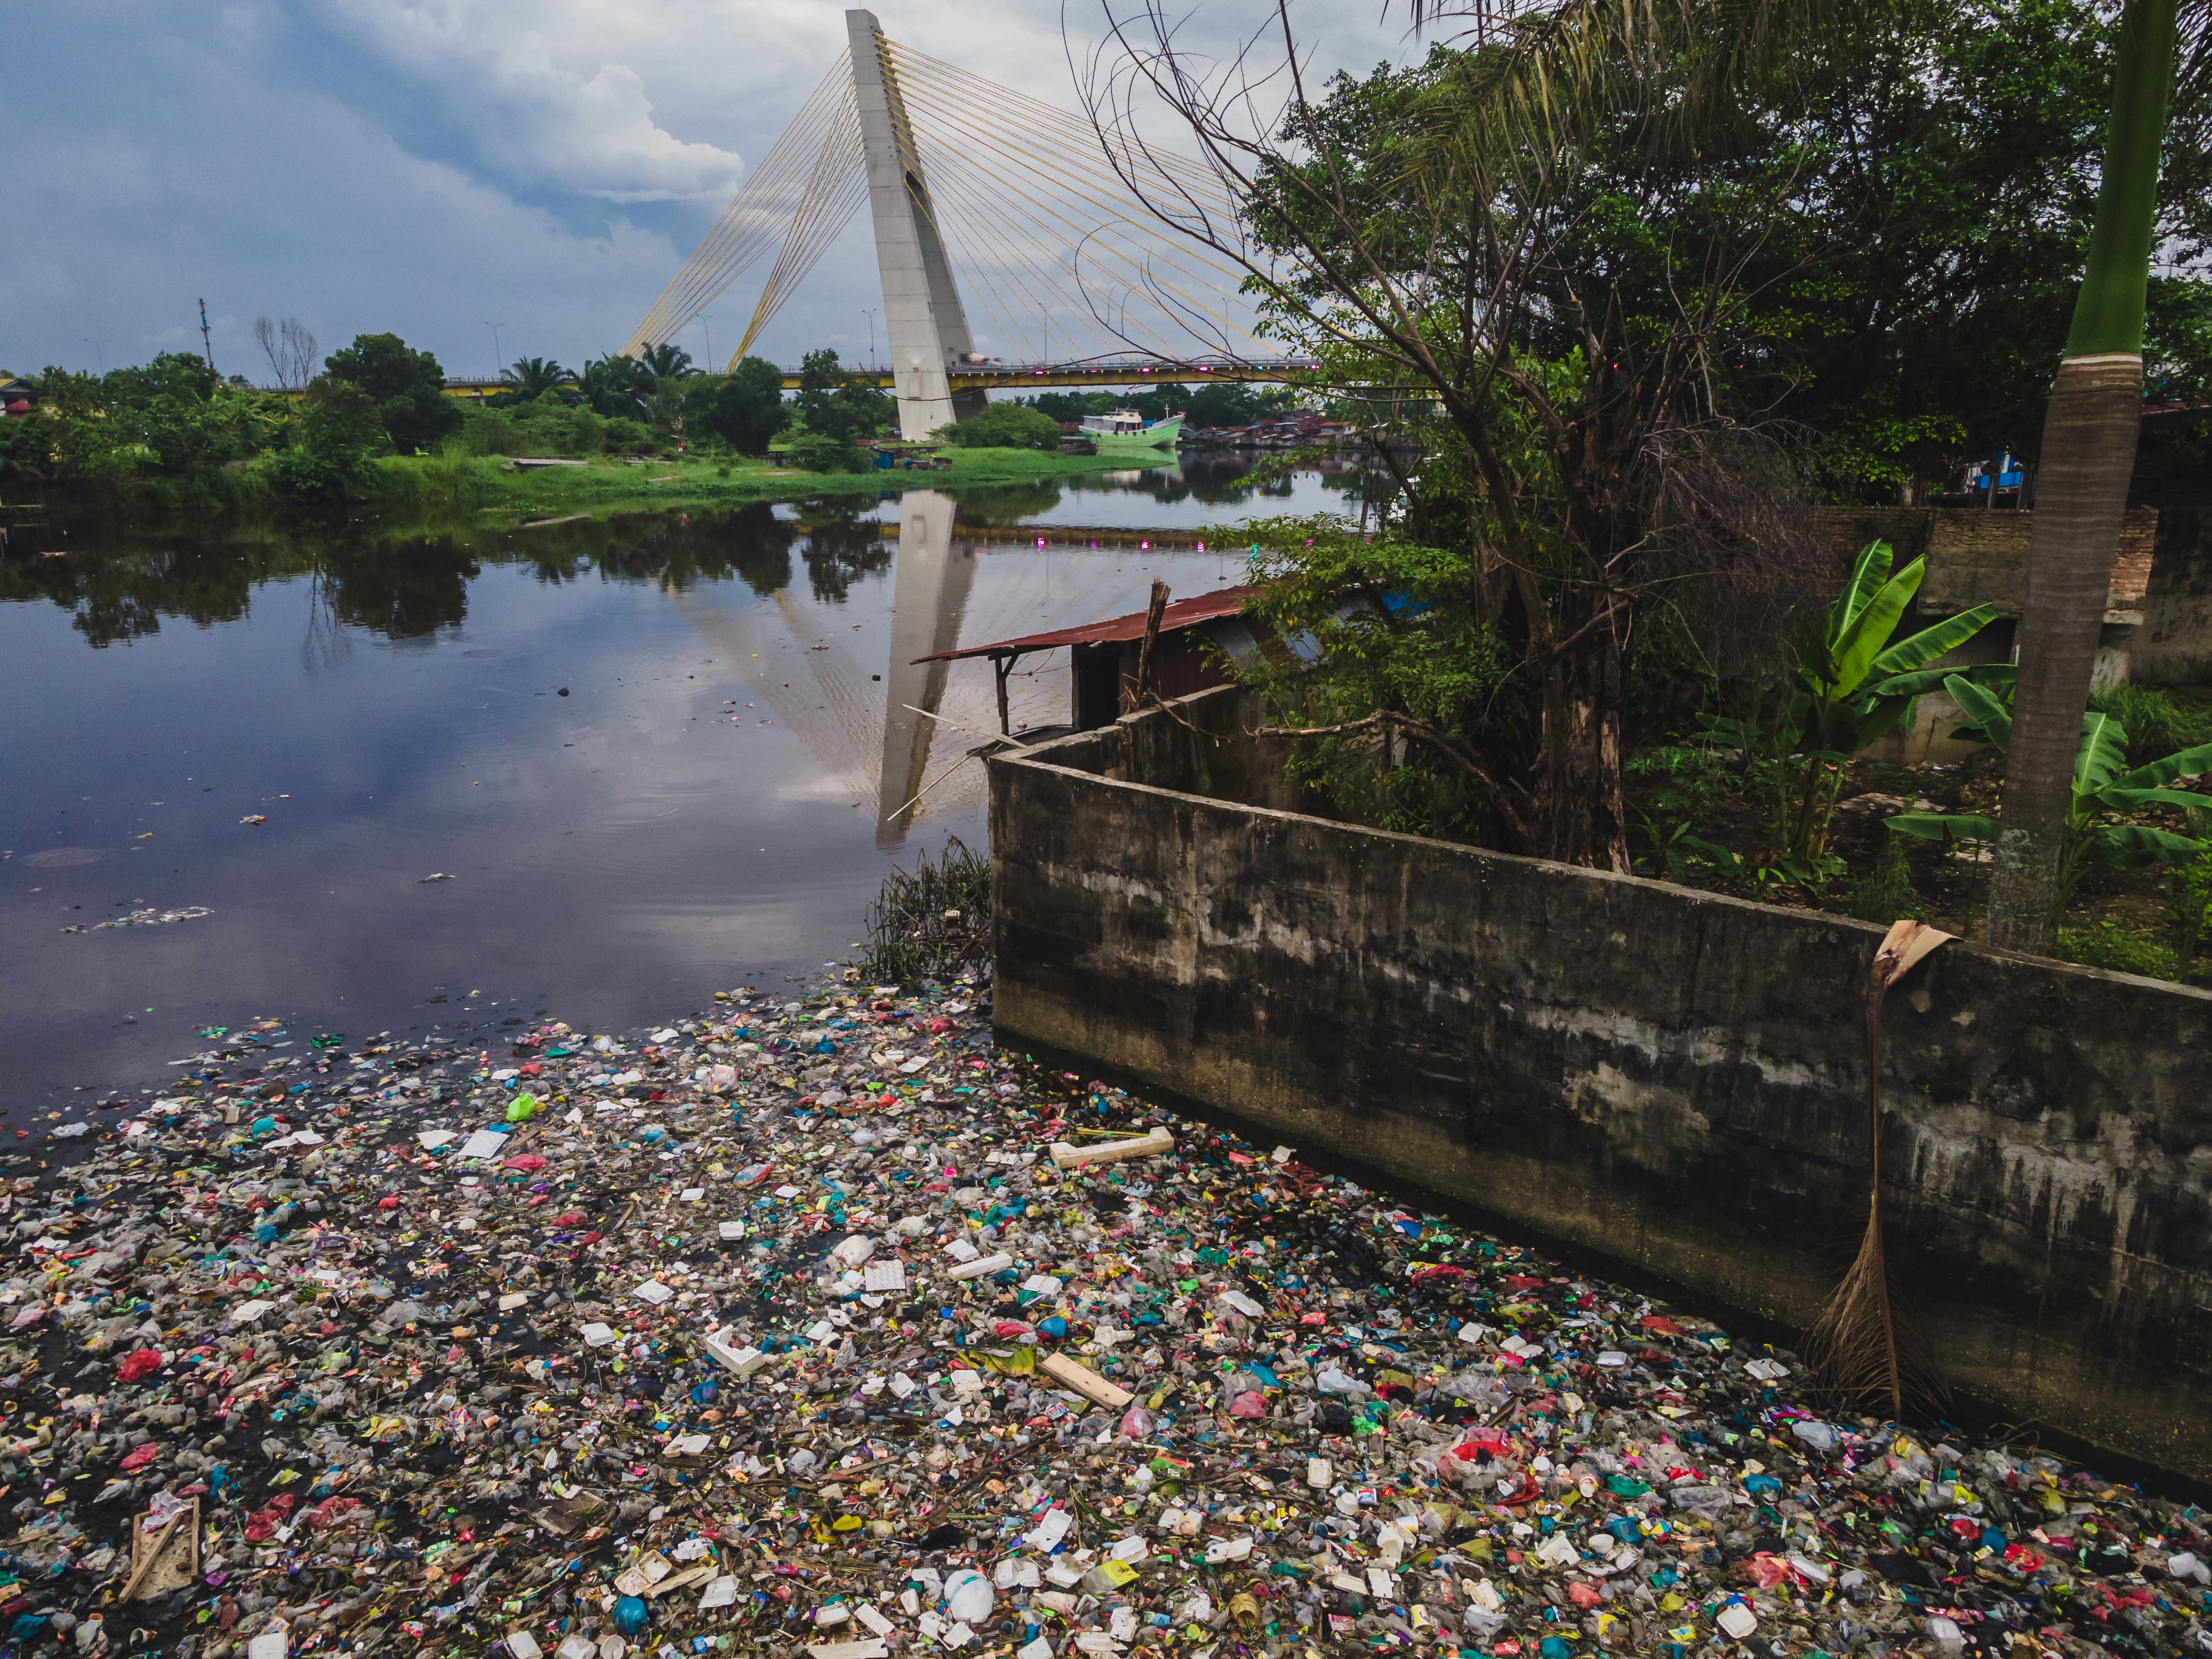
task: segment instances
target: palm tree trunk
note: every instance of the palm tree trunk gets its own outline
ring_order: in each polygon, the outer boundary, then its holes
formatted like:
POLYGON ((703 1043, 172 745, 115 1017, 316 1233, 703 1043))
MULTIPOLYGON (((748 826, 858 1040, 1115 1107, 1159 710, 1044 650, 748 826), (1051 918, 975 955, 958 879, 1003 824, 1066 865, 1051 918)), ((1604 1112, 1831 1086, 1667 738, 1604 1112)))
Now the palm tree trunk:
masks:
POLYGON ((2140 430, 2142 319, 2155 216, 2158 173, 2175 56, 2175 0, 2127 0, 2121 20, 2111 119, 2097 210, 2077 307, 2048 405, 2031 534, 2028 580, 2018 636, 2019 677, 1989 908, 1988 940, 1999 948, 2044 954, 2054 933, 2063 829, 2080 733, 2140 430))

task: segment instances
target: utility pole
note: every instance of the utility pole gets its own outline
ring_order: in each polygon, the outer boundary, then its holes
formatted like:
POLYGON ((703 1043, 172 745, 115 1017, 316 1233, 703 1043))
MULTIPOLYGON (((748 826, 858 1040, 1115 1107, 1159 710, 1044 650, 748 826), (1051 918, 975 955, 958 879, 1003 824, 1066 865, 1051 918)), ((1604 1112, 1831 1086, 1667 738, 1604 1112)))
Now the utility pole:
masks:
POLYGON ((216 372, 212 359, 210 337, 204 301, 204 297, 198 301, 204 342, 204 356, 211 373, 216 372))

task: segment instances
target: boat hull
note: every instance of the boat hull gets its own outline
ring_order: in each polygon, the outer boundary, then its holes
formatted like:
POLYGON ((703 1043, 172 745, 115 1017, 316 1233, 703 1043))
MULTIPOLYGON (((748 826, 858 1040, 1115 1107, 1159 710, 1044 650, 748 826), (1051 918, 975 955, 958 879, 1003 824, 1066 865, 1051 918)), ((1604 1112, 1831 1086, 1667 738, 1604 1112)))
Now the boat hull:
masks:
POLYGON ((1133 433, 1109 433, 1086 429, 1081 435, 1095 443, 1100 453, 1139 453, 1175 447, 1183 417, 1178 415, 1133 433))

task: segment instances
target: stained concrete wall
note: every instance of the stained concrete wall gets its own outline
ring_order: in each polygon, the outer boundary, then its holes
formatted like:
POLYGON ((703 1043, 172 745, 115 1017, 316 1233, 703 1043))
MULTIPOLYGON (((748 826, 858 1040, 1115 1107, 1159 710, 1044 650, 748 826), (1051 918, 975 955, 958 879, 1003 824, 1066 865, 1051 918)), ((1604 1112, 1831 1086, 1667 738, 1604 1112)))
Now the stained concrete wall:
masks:
MULTIPOLYGON (((1705 1296, 1802 1329, 1850 1259, 1864 1224, 1868 1140, 1860 1006, 1879 928, 1279 811, 1279 769, 1247 738, 1237 692, 1224 689, 989 763, 997 951, 995 1017, 1003 1042, 1047 1046, 1243 1117, 1316 1156, 1355 1158, 1705 1296)), ((1891 994, 1883 1091, 1890 1257, 1919 1305, 1948 1382, 2023 1425, 2036 1422, 2205 1480, 2212 1470, 2212 996, 2154 981, 1996 954, 1954 942, 1891 994)))
POLYGON ((2130 675, 2136 683, 2157 685, 2212 687, 2212 508, 2199 505, 2169 505, 2160 508, 2155 552, 2142 605, 2142 621, 2131 646, 2130 675))

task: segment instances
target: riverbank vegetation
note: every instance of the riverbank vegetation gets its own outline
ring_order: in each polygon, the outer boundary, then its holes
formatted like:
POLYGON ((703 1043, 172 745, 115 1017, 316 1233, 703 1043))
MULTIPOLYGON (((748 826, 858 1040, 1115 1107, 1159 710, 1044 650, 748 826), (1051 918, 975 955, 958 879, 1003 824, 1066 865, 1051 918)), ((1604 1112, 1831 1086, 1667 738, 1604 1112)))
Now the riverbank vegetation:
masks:
MULTIPOLYGON (((1985 608, 1898 627, 1917 571, 1892 569, 1886 549, 1865 550, 1847 579, 1807 606, 1765 651, 1720 654, 1707 627, 1673 618, 1639 642, 1622 690, 1622 802, 1628 829, 1626 872, 1757 901, 1884 922, 1907 916, 1970 937, 1982 924, 2005 754, 1989 728, 2009 699, 2009 665, 1944 667, 1934 658, 1969 641, 1991 620, 1985 608)), ((1458 554, 1395 536, 1364 537, 1328 518, 1240 526, 1237 538, 1259 542, 1250 574, 1265 586, 1247 612, 1307 649, 1219 662, 1271 708, 1277 730, 1298 739, 1288 765, 1311 811, 1385 829, 1508 850, 1527 850, 1528 823, 1500 812, 1534 765, 1540 714, 1510 646, 1487 622, 1458 554)), ((2212 985, 2212 701, 2187 691, 2124 685, 2095 696, 2085 732, 2080 859, 2056 922, 2055 955, 2093 966, 2212 985)))
MULTIPOLYGON (((1924 906, 1965 928, 1981 915, 1987 843, 1950 830, 1990 809, 2003 758, 1991 744, 1945 767, 1886 771, 1867 751, 1948 693, 1942 683, 1875 696, 1874 660, 1944 617, 1888 607, 1839 656, 1826 624, 1863 599, 1845 550, 1814 534, 1812 504, 1954 501, 1985 462, 2038 453, 2044 404, 2073 313, 2100 185, 2114 76, 2115 11, 2082 0, 1890 7, 1862 15, 1688 3, 1658 12, 1593 1, 1494 32, 1443 6, 1442 39, 1421 62, 1314 84, 1255 54, 1226 79, 1182 58, 1168 9, 1139 4, 1091 87, 1093 112, 1133 155, 1152 139, 1208 156, 1249 213, 1211 238, 1215 252, 1243 268, 1276 343, 1322 361, 1335 415, 1369 433, 1397 487, 1364 533, 1306 521, 1261 533, 1262 611, 1283 635, 1320 642, 1317 667, 1273 665, 1255 677, 1281 727, 1304 732, 1299 765, 1331 810, 1570 863, 1663 873, 1795 903, 1924 906), (1278 119, 1249 125, 1243 96, 1265 86, 1285 101, 1278 119), (1915 815, 1954 821, 1932 842, 1889 825, 1915 815), (1425 396, 1378 399, 1376 386, 1421 387, 1425 396)), ((2152 395, 2176 405, 2212 402, 2212 215, 2199 137, 2212 122, 2212 87, 2184 75, 2160 178, 2144 349, 2152 395)), ((2062 948, 2110 950, 2112 927, 2160 926, 2187 861, 2091 871, 2059 923, 2062 948)), ((2203 840, 2186 806, 2151 803, 2130 832, 2203 840)), ((2203 421, 2191 435, 2145 441, 2146 475, 2203 453, 2203 421)), ((2193 759, 2166 782, 2194 797, 2193 759)))
MULTIPOLYGON (((915 477, 910 470, 880 470, 868 445, 892 425, 894 401, 826 350, 807 354, 797 390, 787 398, 775 366, 750 357, 726 374, 698 373, 679 349, 662 345, 638 358, 600 358, 574 374, 554 361, 525 357, 507 373, 506 390, 483 402, 447 397, 438 361, 390 334, 371 334, 329 356, 320 374, 275 392, 218 378, 199 357, 175 352, 98 376, 50 368, 33 383, 38 404, 0 423, 0 489, 8 500, 130 501, 158 509, 233 508, 265 503, 304 507, 425 502, 543 513, 649 501, 677 503, 787 496, 815 489, 872 490, 915 477), (517 469, 527 459, 580 464, 517 469)), ((1058 428, 1030 409, 996 403, 943 460, 948 483, 1012 481, 1103 469, 1117 462, 1054 454, 1058 428)))

